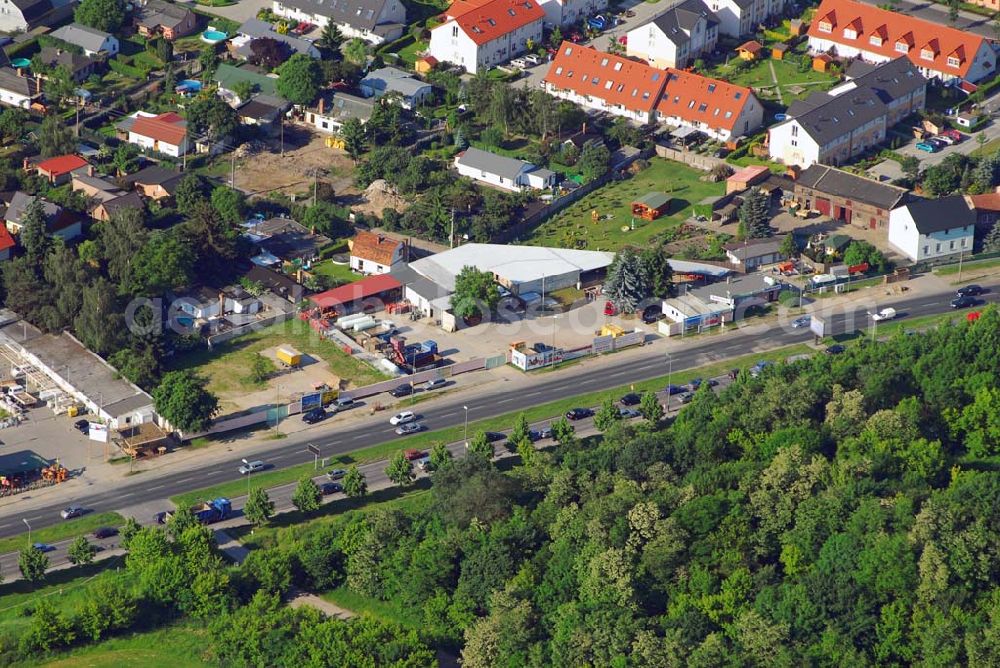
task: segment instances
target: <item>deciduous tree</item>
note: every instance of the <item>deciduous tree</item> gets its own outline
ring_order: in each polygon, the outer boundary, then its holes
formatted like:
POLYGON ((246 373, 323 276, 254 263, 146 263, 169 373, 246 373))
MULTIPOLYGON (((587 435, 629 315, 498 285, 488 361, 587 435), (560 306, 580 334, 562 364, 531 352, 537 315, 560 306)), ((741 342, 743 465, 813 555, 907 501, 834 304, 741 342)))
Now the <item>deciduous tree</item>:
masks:
POLYGON ((37 582, 44 579, 49 565, 49 558, 45 553, 31 545, 22 549, 19 554, 18 563, 19 569, 24 579, 29 582, 37 582))
POLYGON ((38 146, 42 158, 49 158, 74 153, 76 149, 76 143, 71 129, 67 127, 61 116, 57 114, 49 114, 44 118, 38 131, 38 146))
POLYGON ((126 8, 124 0, 81 0, 74 13, 75 21, 91 28, 110 33, 116 33, 124 23, 126 16, 126 8))
POLYGON ((294 104, 306 105, 312 103, 318 93, 322 78, 319 66, 309 55, 301 53, 295 53, 278 70, 280 76, 277 83, 277 90, 280 95, 294 104))
POLYGON ((459 273, 455 280, 455 290, 450 299, 450 303, 456 316, 467 319, 491 313, 500 301, 500 294, 491 272, 481 271, 471 266, 466 266, 459 273))
POLYGON ((397 450, 390 459, 388 465, 385 469, 385 473, 390 481, 397 485, 406 486, 412 484, 415 478, 412 463, 406 458, 405 453, 401 450, 397 450))
POLYGON ((307 475, 300 480, 292 496, 292 503, 298 511, 306 513, 317 510, 320 506, 322 495, 318 485, 313 481, 312 477, 307 475))
POLYGON ((91 544, 85 536, 78 536, 68 549, 68 557, 71 563, 78 565, 83 565, 91 563, 94 559, 97 549, 95 545, 91 544))
POLYGON ((606 431, 621 420, 621 414, 618 407, 615 403, 613 398, 607 397, 603 402, 601 407, 594 416, 594 425, 602 432, 606 431))
POLYGON ((249 521, 255 526, 263 526, 274 515, 275 509, 274 503, 269 497, 266 491, 260 487, 254 487, 251 491, 244 507, 244 514, 249 521))
POLYGON ((153 397, 157 413, 168 420, 173 427, 184 432, 196 432, 204 430, 218 411, 219 407, 218 399, 206 389, 207 382, 190 371, 171 371, 165 375, 153 393, 153 397))
POLYGON ((657 425, 664 416, 664 409, 655 393, 647 391, 642 396, 640 401, 639 410, 643 417, 652 425, 657 425))
POLYGON ((367 493, 367 484, 365 476, 360 471, 357 465, 352 465, 347 471, 343 479, 342 484, 345 495, 351 498, 359 498, 364 497, 367 493))
POLYGON ((478 431, 474 436, 467 444, 467 450, 470 455, 482 457, 488 461, 492 460, 495 453, 493 445, 490 441, 485 431, 478 431))

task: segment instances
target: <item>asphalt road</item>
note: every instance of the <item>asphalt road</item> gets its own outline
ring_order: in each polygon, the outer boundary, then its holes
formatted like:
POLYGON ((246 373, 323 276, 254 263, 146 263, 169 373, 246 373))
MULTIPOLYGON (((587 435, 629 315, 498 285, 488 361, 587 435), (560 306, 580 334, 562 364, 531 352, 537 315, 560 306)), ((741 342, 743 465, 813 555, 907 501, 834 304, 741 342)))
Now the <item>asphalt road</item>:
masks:
MULTIPOLYGON (((604 365, 585 373, 568 374, 552 373, 551 377, 541 376, 528 391, 505 393, 501 385, 493 393, 462 398, 458 395, 437 405, 413 408, 427 428, 436 429, 464 424, 466 407, 471 421, 526 409, 539 404, 665 375, 668 370, 664 346, 650 346, 648 356, 626 359, 616 365, 604 365)), ((350 425, 348 432, 337 433, 344 425, 330 421, 325 433, 316 432, 292 435, 254 456, 278 469, 312 460, 305 448, 310 443, 320 446, 323 457, 338 455, 393 440, 405 443, 388 423, 388 416, 381 415, 350 425)), ((200 470, 191 470, 142 479, 79 497, 73 501, 94 512, 110 511, 240 478, 237 469, 239 461, 217 463, 200 470)), ((763 341, 770 347, 809 342, 813 335, 807 330, 773 324, 757 325, 762 331, 751 338, 739 335, 710 337, 702 344, 671 353, 673 372, 705 365, 709 362, 748 354, 754 344, 763 341)), ((950 311, 950 294, 938 294, 892 302, 901 319, 950 311)), ((868 328, 869 321, 861 305, 842 306, 838 312, 829 316, 830 335, 868 328)), ((24 516, 35 529, 61 522, 59 514, 65 502, 32 510, 24 516)), ((7 513, 0 521, 0 537, 23 533, 22 515, 7 513)), ((982 298, 990 302, 998 302, 998 290, 993 290, 982 298)))

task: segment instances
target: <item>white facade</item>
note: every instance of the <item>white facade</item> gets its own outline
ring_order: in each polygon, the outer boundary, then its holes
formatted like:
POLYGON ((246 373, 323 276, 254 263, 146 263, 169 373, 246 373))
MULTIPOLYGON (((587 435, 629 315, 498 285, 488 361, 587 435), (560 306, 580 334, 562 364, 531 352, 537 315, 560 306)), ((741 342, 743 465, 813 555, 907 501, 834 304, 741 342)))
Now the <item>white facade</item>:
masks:
POLYGON ((32 98, 24 95, 15 91, 0 88, 0 104, 17 107, 28 109, 30 106, 32 98))
POLYGON ((169 143, 129 131, 128 136, 128 142, 136 145, 145 150, 150 150, 162 153, 172 157, 181 157, 189 149, 187 137, 184 138, 179 145, 169 143))
POLYGON ((659 68, 674 67, 683 68, 703 54, 714 50, 718 39, 718 25, 703 18, 697 22, 690 33, 682 32, 687 38, 671 39, 656 23, 650 22, 627 32, 627 55, 645 59, 650 65, 659 68), (674 40, 681 42, 680 47, 674 40))
POLYGON ((428 53, 440 61, 462 66, 471 74, 477 73, 480 69, 487 70, 494 66, 506 63, 515 57, 527 51, 526 43, 530 40, 536 44, 541 43, 544 18, 538 19, 504 34, 495 39, 479 45, 464 30, 454 18, 432 30, 428 53))
POLYGON ((890 212, 888 238, 890 244, 915 262, 956 255, 963 252, 968 253, 972 252, 975 225, 971 224, 925 234, 920 233, 908 208, 904 206, 894 209, 890 212))
MULTIPOLYGON (((401 36, 406 22, 406 11, 404 5, 397 0, 387 0, 376 20, 376 24, 398 24, 398 27, 387 31, 375 31, 356 26, 340 21, 334 21, 343 36, 348 39, 359 38, 373 45, 379 45, 385 42, 397 39, 401 36)), ((323 28, 331 21, 331 17, 322 14, 305 11, 298 8, 285 6, 281 1, 273 0, 272 10, 276 15, 296 21, 311 23, 323 28)))
POLYGON ((108 35, 97 51, 91 51, 85 48, 83 49, 85 54, 89 56, 95 56, 101 53, 105 53, 109 55, 118 55, 120 46, 119 41, 114 35, 108 35))
POLYGON ((785 0, 753 0, 744 7, 734 0, 706 0, 706 3, 720 22, 719 30, 721 34, 737 37, 754 33, 758 25, 766 23, 771 17, 779 16, 784 12, 785 0))
POLYGON ((461 164, 456 158, 455 167, 459 174, 480 182, 514 192, 520 192, 523 188, 522 181, 523 175, 535 167, 529 163, 524 163, 520 172, 512 178, 488 171, 461 164))
POLYGON ((662 114, 657 111, 656 118, 661 122, 671 126, 694 128, 708 136, 719 141, 727 142, 751 134, 763 125, 764 117, 764 109, 755 96, 751 95, 742 107, 735 123, 731 129, 724 127, 714 127, 709 123, 696 120, 690 120, 677 116, 662 114))
POLYGON ((573 90, 560 88, 549 82, 545 82, 545 90, 552 96, 570 101, 584 108, 607 112, 642 124, 646 124, 655 119, 655 111, 651 108, 647 110, 643 109, 630 109, 624 105, 611 103, 604 99, 586 95, 582 95, 573 90))
POLYGON ((551 27, 572 25, 606 9, 608 5, 607 0, 547 0, 539 3, 545 14, 545 25, 551 27))
POLYGON ((769 157, 786 165, 796 165, 805 168, 819 162, 820 146, 801 126, 795 119, 772 127, 769 131, 769 157))

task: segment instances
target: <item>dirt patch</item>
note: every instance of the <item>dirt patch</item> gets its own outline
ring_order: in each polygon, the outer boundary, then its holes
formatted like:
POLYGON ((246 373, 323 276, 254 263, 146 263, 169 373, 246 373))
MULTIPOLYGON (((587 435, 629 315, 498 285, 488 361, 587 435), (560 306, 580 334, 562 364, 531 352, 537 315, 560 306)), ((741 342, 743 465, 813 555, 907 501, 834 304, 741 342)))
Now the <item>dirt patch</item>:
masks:
POLYGON ((396 192, 394 188, 383 179, 376 179, 365 190, 361 197, 361 202, 351 207, 353 211, 381 217, 383 210, 390 207, 402 213, 408 205, 406 200, 396 192))
POLYGON ((311 131, 301 126, 296 126, 293 131, 286 127, 286 138, 284 155, 280 151, 280 144, 275 141, 269 142, 268 148, 239 161, 237 181, 239 188, 251 194, 264 194, 277 191, 290 195, 310 191, 314 180, 313 170, 321 170, 318 179, 330 184, 338 195, 355 195, 359 192, 354 184, 353 175, 354 165, 348 156, 341 150, 327 147, 324 142, 325 136, 311 131))

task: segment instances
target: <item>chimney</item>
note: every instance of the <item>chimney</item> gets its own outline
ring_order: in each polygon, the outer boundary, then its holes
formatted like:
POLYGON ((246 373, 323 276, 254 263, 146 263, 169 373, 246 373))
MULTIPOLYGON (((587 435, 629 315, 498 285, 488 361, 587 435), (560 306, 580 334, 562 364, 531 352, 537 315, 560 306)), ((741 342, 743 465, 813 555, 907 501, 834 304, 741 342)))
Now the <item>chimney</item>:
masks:
POLYGON ((93 165, 88 164, 87 169, 87 175, 91 177, 95 176, 94 175, 94 170, 93 165))
POLYGON ((24 77, 24 73, 22 68, 18 67, 16 71, 17 72, 17 76, 22 78, 24 77))
POLYGON ((219 317, 223 317, 225 314, 225 297, 224 293, 220 291, 219 296, 219 304, 220 308, 219 317))
POLYGON ((377 240, 378 244, 382 244, 385 240, 385 236, 382 234, 378 234, 377 236, 377 240))
POLYGON ((319 100, 318 107, 318 113, 320 114, 324 114, 325 100, 323 96, 321 96, 319 100))

